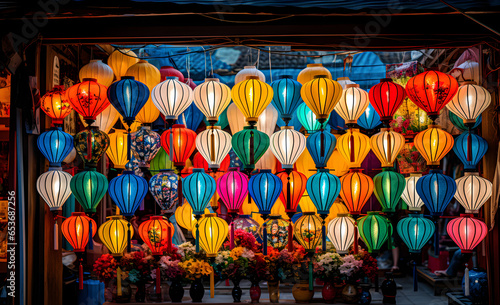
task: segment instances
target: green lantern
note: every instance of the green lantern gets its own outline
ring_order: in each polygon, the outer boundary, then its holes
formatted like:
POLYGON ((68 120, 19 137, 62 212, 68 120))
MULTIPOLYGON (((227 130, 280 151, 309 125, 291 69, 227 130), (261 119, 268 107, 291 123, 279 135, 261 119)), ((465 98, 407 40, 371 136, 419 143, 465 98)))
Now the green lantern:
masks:
POLYGON ((414 253, 420 253, 423 246, 425 246, 434 233, 435 229, 435 225, 432 221, 428 219, 423 217, 423 214, 409 214, 409 217, 403 219, 398 222, 397 227, 397 231, 399 235, 404 242, 409 248, 409 252, 414 253))
POLYGON ((380 215, 380 212, 376 212, 370 211, 367 216, 363 217, 358 220, 358 227, 359 233, 361 237, 367 246, 369 253, 377 253, 385 242, 389 240, 389 242, 392 235, 392 226, 389 221, 386 217, 380 215))
POLYGON ((305 129, 308 134, 311 134, 316 132, 320 130, 321 129, 325 129, 330 116, 329 115, 326 121, 322 124, 317 120, 316 116, 312 110, 304 103, 303 103, 298 106, 298 107, 296 111, 297 115, 297 117, 299 121, 305 129))
POLYGON ((238 132, 233 135, 231 142, 234 151, 243 164, 246 171, 255 169, 255 165, 268 149, 270 144, 270 140, 268 135, 263 132, 254 129, 250 126, 245 126, 243 130, 238 132))
POLYGON ((95 213, 97 206, 106 193, 108 189, 108 181, 106 177, 102 174, 98 172, 94 169, 88 169, 90 170, 83 171, 77 174, 71 179, 70 186, 72 192, 76 199, 84 209, 85 213, 95 213))
POLYGON ((160 149, 153 159, 150 162, 150 172, 154 173, 158 173, 160 170, 171 169, 172 169, 173 165, 168 156, 168 155, 163 148, 160 148, 160 149))
POLYGON ((404 176, 398 173, 392 171, 388 169, 384 169, 382 172, 374 176, 373 180, 374 184, 374 193, 376 197, 380 203, 383 209, 381 211, 391 213, 395 212, 395 210, 398 204, 405 187, 406 183, 404 176))

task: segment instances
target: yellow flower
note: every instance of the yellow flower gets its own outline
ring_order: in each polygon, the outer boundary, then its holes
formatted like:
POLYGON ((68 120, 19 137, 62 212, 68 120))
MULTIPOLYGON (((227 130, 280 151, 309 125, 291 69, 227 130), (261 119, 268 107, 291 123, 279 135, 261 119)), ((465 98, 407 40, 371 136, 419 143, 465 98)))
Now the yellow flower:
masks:
POLYGON ((241 257, 244 251, 244 248, 242 247, 236 247, 231 250, 230 255, 233 259, 233 260, 237 260, 240 256, 241 257))

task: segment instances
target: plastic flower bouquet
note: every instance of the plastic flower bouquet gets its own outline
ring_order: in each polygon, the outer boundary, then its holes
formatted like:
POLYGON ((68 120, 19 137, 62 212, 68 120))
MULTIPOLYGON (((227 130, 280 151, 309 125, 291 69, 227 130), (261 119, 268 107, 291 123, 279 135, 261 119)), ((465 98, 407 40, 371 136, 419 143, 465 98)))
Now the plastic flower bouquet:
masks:
POLYGON ((204 276, 210 275, 212 271, 212 266, 205 261, 197 259, 189 259, 179 263, 178 265, 184 270, 186 278, 193 280, 197 278, 200 278, 204 276))
POLYGON ((116 278, 116 270, 118 265, 115 259, 112 255, 108 254, 104 254, 96 260, 93 266, 93 271, 101 282, 107 282, 112 279, 116 278))
POLYGON ((341 274, 340 272, 340 268, 343 263, 342 257, 338 253, 334 252, 329 252, 325 253, 316 255, 313 265, 315 276, 326 282, 330 281, 331 282, 338 282, 340 278, 341 274))

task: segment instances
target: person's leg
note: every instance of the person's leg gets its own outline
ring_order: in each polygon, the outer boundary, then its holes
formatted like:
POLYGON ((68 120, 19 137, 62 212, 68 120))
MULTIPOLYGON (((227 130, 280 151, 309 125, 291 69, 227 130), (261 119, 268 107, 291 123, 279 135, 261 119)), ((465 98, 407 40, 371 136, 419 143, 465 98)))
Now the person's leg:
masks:
POLYGON ((399 247, 396 247, 392 249, 393 264, 392 271, 397 270, 399 270, 398 264, 399 262, 399 247))
POLYGON ((446 276, 455 277, 458 271, 458 270, 463 263, 462 260, 461 250, 459 249, 453 254, 452 258, 448 267, 447 270, 441 270, 435 271, 435 274, 439 276, 446 276))

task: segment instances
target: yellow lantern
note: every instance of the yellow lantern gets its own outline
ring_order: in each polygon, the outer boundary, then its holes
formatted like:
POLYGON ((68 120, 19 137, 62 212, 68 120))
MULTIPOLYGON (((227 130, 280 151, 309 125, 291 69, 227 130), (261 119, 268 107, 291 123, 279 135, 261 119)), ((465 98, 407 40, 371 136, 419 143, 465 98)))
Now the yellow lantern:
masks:
POLYGON ((273 206, 271 210, 271 214, 273 215, 277 215, 281 216, 282 219, 288 220, 289 218, 285 210, 284 204, 278 199, 273 206))
POLYGON ((308 191, 305 191, 299 203, 300 208, 303 214, 304 213, 308 212, 312 212, 315 214, 317 213, 317 209, 316 207, 310 198, 307 192, 308 191))
POLYGON ((328 69, 324 67, 321 63, 315 63, 313 64, 308 64, 307 67, 300 72, 297 78, 297 81, 303 85, 308 82, 314 79, 315 76, 320 75, 326 75, 328 79, 332 79, 331 73, 330 73, 328 69))
POLYGON ((349 129, 346 133, 338 138, 337 149, 347 162, 350 168, 359 168, 370 150, 369 137, 359 132, 359 129, 349 129))
POLYGON ((116 50, 112 52, 107 61, 108 64, 112 69, 117 80, 121 80, 121 77, 125 75, 129 67, 137 63, 139 60, 134 52, 129 49, 122 49, 120 50, 116 50))
POLYGON ((89 78, 96 79, 99 84, 109 87, 112 83, 114 78, 114 74, 112 68, 106 64, 101 61, 103 60, 91 60, 88 64, 82 67, 79 72, 79 78, 82 83, 84 79, 89 78))
POLYGON ((336 200, 330 209, 328 216, 325 220, 325 223, 329 223, 332 220, 338 216, 338 214, 345 214, 349 213, 349 212, 346 206, 339 201, 337 201, 336 200))
POLYGON ((98 230, 98 234, 100 239, 113 256, 122 256, 122 255, 126 248, 128 243, 128 230, 130 230, 130 236, 133 236, 134 232, 133 226, 131 226, 129 222, 125 220, 122 215, 109 216, 109 220, 104 223, 100 226, 98 230))
MULTIPOLYGON (((112 128, 116 123, 118 120, 119 113, 118 112, 112 105, 109 105, 108 107, 103 110, 100 114, 96 116, 96 120, 93 122, 91 126, 95 126, 99 128, 99 130, 106 132, 104 133, 109 133, 112 128)), ((85 121, 82 115, 79 115, 81 122, 86 128, 88 124, 85 121)))
POLYGON ((348 84, 344 90, 341 97, 339 101, 336 105, 334 109, 345 121, 346 124, 356 124, 358 119, 365 111, 369 104, 369 100, 368 93, 364 90, 359 88, 359 84, 348 84))
POLYGON ((239 214, 244 215, 251 215, 251 218, 259 223, 259 225, 262 225, 264 222, 263 218, 261 216, 258 212, 259 211, 257 206, 252 199, 251 202, 251 203, 244 202, 241 207, 241 209, 242 213, 239 214))
POLYGON ((301 96, 306 104, 317 117, 318 122, 323 123, 326 121, 340 99, 343 91, 341 85, 337 82, 326 77, 326 75, 316 75, 314 79, 304 84, 301 89, 301 96))
POLYGON ((316 167, 315 163, 310 154, 308 150, 307 149, 302 152, 296 163, 296 165, 297 171, 303 174, 308 178, 314 174, 316 173, 316 167))
POLYGON ((322 220, 312 212, 306 212, 294 223, 294 235, 307 252, 315 252, 317 246, 322 237, 322 220))
MULTIPOLYGON (((130 129, 132 133, 138 131, 141 126, 141 124, 140 122, 136 120, 131 124, 130 129)), ((128 130, 129 126, 123 119, 124 118, 120 115, 119 114, 119 118, 122 124, 125 128, 125 130, 128 130)))
MULTIPOLYGON (((215 257, 225 240, 228 235, 228 225, 226 221, 221 218, 217 217, 216 218, 216 214, 206 214, 198 223, 200 236, 198 237, 200 245, 207 255, 207 257, 215 257)), ((192 231, 194 237, 196 238, 196 233, 197 229, 195 227, 192 231)))
POLYGON ((180 226, 188 230, 188 231, 192 231, 197 221, 196 220, 193 213, 192 208, 189 203, 184 203, 182 206, 178 207, 175 211, 175 217, 176 221, 179 225, 180 226))
POLYGON ((127 156, 127 134, 125 130, 116 129, 114 133, 109 134, 110 144, 106 152, 107 156, 113 163, 115 169, 124 169, 128 161, 127 156))
POLYGON ((452 149, 454 144, 454 140, 452 136, 448 133, 444 131, 437 125, 429 125, 427 129, 419 133, 415 136, 414 141, 415 146, 420 153, 426 160, 428 165, 439 165, 442 158, 452 149))
POLYGON ((255 125, 258 120, 259 115, 263 112, 270 103, 273 97, 273 90, 271 86, 259 80, 257 76, 249 76, 246 80, 234 85, 231 91, 231 95, 234 102, 246 118, 246 121, 251 125, 255 125))
MULTIPOLYGON (((126 72, 125 76, 133 76, 135 80, 143 83, 148 87, 150 92, 156 85, 160 83, 161 79, 161 75, 159 70, 153 65, 144 60, 138 60, 140 61, 133 65, 126 72)), ((154 104, 150 95, 149 99, 144 106, 139 112, 136 117, 137 120, 143 124, 148 124, 153 122, 157 119, 160 114, 160 112, 154 104)))
POLYGON ((404 136, 399 133, 393 131, 392 128, 381 128, 381 131, 370 138, 370 144, 371 148, 376 156, 380 161, 382 167, 392 167, 399 153, 405 144, 405 140, 404 136))
POLYGON ((327 163, 327 167, 330 171, 330 173, 338 177, 342 176, 348 172, 349 168, 348 164, 341 154, 338 150, 339 149, 335 149, 327 163))

